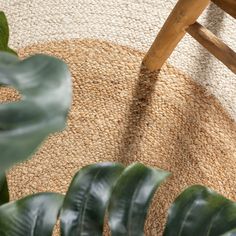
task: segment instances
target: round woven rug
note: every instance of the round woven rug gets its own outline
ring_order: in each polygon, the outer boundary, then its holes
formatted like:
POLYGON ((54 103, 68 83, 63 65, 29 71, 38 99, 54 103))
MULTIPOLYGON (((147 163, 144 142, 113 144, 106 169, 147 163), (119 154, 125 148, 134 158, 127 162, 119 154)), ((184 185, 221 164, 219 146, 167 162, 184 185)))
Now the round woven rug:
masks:
MULTIPOLYGON (((73 102, 68 122, 68 128, 64 131, 48 138, 32 159, 12 169, 9 173, 8 177, 12 200, 29 194, 41 191, 55 191, 64 193, 67 189, 72 177, 80 167, 96 162, 111 161, 121 162, 127 165, 135 161, 173 172, 171 176, 159 189, 150 208, 149 215, 146 225, 146 235, 155 236, 162 234, 168 208, 177 195, 186 187, 193 184, 202 184, 208 186, 229 198, 236 200, 236 125, 220 104, 216 98, 208 94, 205 89, 177 69, 169 65, 165 65, 159 73, 150 73, 140 66, 144 53, 125 47, 106 42, 94 40, 71 40, 34 45, 22 49, 18 52, 22 58, 35 53, 44 53, 56 56, 68 63, 73 77, 73 102)), ((17 95, 10 89, 1 89, 0 100, 13 100, 17 95)))

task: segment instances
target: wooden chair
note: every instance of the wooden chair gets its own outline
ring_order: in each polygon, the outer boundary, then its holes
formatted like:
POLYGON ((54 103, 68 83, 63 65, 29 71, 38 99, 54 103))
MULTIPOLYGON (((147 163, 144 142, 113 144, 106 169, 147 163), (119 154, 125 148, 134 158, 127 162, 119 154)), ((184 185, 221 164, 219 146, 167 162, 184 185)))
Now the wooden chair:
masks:
MULTIPOLYGON (((175 7, 171 13, 157 36, 153 44, 146 55, 142 63, 151 71, 159 70, 171 54, 179 42, 187 32, 208 50, 212 54, 228 67, 232 71, 236 74, 236 54, 234 51, 207 29, 196 21, 200 15, 209 4, 210 0, 179 0, 175 7)), ((236 18, 236 0, 212 0, 212 1, 229 14, 235 18, 236 18)))

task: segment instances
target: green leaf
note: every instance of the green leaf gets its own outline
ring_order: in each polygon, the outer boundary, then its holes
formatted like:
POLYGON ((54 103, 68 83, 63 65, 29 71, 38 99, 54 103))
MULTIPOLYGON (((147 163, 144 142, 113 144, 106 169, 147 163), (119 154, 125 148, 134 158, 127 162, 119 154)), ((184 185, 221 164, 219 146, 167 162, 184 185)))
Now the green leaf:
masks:
POLYGON ((144 235, 144 226, 145 220, 150 202, 155 192, 158 187, 169 174, 169 173, 164 171, 152 168, 147 167, 141 164, 133 164, 126 169, 122 174, 118 180, 115 186, 111 197, 109 209, 108 208, 109 216, 109 223, 111 231, 113 236, 140 236, 144 235))
POLYGON ((3 51, 15 54, 16 56, 16 52, 12 50, 12 49, 8 47, 9 37, 9 29, 7 19, 4 13, 5 12, 0 11, 0 51, 3 51))
POLYGON ((219 236, 231 230, 236 228, 236 204, 213 191, 205 187, 201 186, 192 186, 183 192, 175 201, 170 209, 167 223, 166 228, 164 232, 164 236, 200 236, 219 236))
POLYGON ((80 170, 75 176, 70 186, 65 198, 61 214, 61 236, 82 236, 89 235, 97 236, 102 235, 105 212, 111 193, 112 188, 118 177, 124 169, 122 165, 114 163, 102 163, 88 166, 80 170))
POLYGON ((35 151, 39 144, 51 133, 62 130, 65 126, 67 116, 71 101, 71 81, 70 74, 66 65, 61 61, 53 57, 41 55, 33 56, 23 61, 19 61, 16 56, 6 53, 0 53, 0 84, 2 83, 15 88, 21 93, 22 97, 20 101, 2 104, 0 106, 0 148, 1 152, 0 157, 0 173, 8 168, 15 163, 20 162, 24 160, 35 151))
POLYGON ((42 193, 40 194, 32 195, 20 200, 2 205, 0 208, 0 235, 3 236, 51 236, 55 224, 64 198, 62 195, 54 193, 42 193))
POLYGON ((7 179, 5 174, 0 174, 0 205, 4 204, 8 202, 9 202, 9 195, 8 188, 7 179))
POLYGON ((225 233, 226 234, 220 235, 223 236, 236 236, 236 229, 234 229, 230 231, 225 233))

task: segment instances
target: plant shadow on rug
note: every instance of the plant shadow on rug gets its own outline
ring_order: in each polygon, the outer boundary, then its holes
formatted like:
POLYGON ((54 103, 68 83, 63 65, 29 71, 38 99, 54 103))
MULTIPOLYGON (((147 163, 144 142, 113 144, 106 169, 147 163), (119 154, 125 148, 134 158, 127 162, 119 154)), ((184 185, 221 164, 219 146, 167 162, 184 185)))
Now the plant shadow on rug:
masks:
MULTIPOLYGON (((146 235, 160 235, 165 222, 168 208, 175 198, 185 187, 195 184, 201 184, 209 187, 229 198, 235 200, 236 156, 236 128, 235 124, 215 97, 208 95, 204 88, 197 84, 190 78, 174 67, 166 64, 159 73, 148 73, 144 68, 140 66, 144 53, 125 47, 106 42, 95 40, 69 40, 58 42, 52 42, 30 46, 19 51, 21 57, 36 53, 44 53, 62 58, 69 66, 73 76, 73 90, 74 96, 67 129, 61 133, 50 137, 35 155, 36 157, 20 165, 9 172, 9 184, 13 200, 34 192, 46 191, 65 192, 74 173, 81 167, 95 162, 112 161, 118 161, 127 164, 138 161, 148 165, 160 168, 171 172, 172 176, 158 191, 150 208, 149 216, 146 226, 146 235)), ((4 90, 1 94, 1 100, 13 99, 15 95, 12 91, 4 90)))

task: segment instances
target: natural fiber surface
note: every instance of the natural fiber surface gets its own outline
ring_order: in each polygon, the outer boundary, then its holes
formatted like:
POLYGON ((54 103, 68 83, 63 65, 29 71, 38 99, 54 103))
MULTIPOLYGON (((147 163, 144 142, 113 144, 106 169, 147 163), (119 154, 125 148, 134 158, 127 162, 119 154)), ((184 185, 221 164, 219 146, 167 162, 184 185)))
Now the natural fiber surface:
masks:
MULTIPOLYGON (((68 128, 63 132, 49 138, 36 154, 33 159, 16 167, 10 172, 8 176, 12 200, 39 191, 52 191, 65 192, 72 177, 78 169, 87 164, 104 161, 117 161, 127 164, 136 161, 170 171, 172 175, 164 185, 160 188, 151 206, 146 228, 146 235, 151 236, 161 235, 169 206, 176 196, 186 187, 193 184, 204 184, 232 199, 236 200, 236 125, 214 97, 208 94, 204 88, 194 82, 180 71, 166 64, 159 73, 148 73, 141 65, 143 53, 124 47, 94 40, 72 40, 31 46, 20 50, 21 57, 40 52, 57 56, 63 59, 69 64, 73 77, 73 103, 69 117, 68 128)), ((14 92, 1 88, 1 100, 11 100, 14 96, 14 92)))
MULTIPOLYGON (((176 0, 84 0, 23 0, 0 0, 0 8, 5 11, 9 20, 11 32, 10 43, 13 48, 21 48, 32 44, 60 40, 82 39, 89 38, 108 41, 147 52, 151 45, 177 1, 176 0)), ((236 121, 236 76, 197 42, 187 34, 176 48, 174 52, 168 60, 174 66, 181 69, 194 80, 204 86, 209 92, 217 97, 223 106, 231 115, 236 121)), ((236 40, 235 19, 219 8, 212 3, 197 20, 224 41, 236 51, 236 40)))

